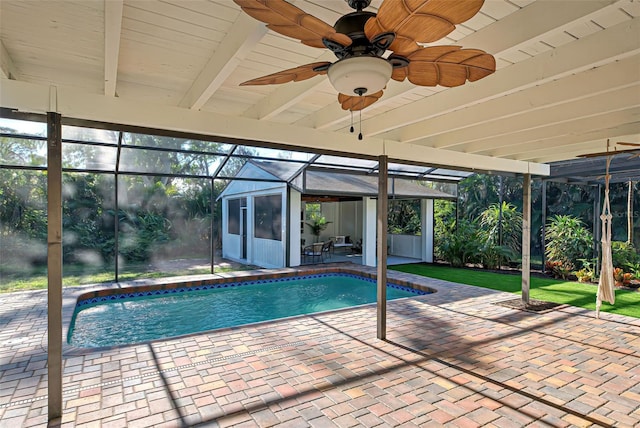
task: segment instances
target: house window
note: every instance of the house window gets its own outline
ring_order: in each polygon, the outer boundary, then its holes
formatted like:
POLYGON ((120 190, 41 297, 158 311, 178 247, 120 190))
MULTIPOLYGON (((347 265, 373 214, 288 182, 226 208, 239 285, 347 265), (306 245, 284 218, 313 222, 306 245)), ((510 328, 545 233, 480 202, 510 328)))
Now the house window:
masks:
POLYGON ((229 234, 240 235, 240 199, 228 199, 228 219, 227 226, 229 234))
POLYGON ((282 199, 281 195, 270 195, 268 196, 257 196, 254 200, 255 208, 254 212, 255 236, 257 238, 282 241, 281 230, 282 204, 282 199))
POLYGON ((314 218, 318 218, 322 216, 321 207, 321 203, 316 202, 316 203, 311 202, 307 202, 305 205, 305 210, 301 212, 301 218, 300 231, 303 235, 305 232, 305 220, 310 221, 314 218))
POLYGON ((309 220, 320 217, 322 216, 321 203, 317 202, 315 203, 306 203, 305 206, 305 214, 304 219, 309 220))

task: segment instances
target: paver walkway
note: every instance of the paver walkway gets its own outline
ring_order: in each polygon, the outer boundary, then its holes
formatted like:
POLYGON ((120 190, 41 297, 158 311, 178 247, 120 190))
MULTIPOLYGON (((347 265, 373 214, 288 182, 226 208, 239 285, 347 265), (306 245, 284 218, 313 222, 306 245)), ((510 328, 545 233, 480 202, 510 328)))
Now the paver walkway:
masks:
MULTIPOLYGON (((390 276, 413 278, 439 291, 434 294, 388 303, 388 340, 376 340, 375 305, 194 335, 187 337, 107 350, 67 351, 64 360, 64 413, 61 426, 144 427, 152 426, 287 426, 291 427, 414 426, 506 427, 529 426, 608 426, 627 427, 640 426, 640 319, 604 314, 598 321, 592 312, 566 306, 543 314, 512 310, 492 303, 514 298, 509 294, 389 271, 390 276)), ((46 292, 17 293, 0 296, 0 427, 46 426, 46 292)), ((65 289, 65 305, 73 305, 79 289, 65 289)))

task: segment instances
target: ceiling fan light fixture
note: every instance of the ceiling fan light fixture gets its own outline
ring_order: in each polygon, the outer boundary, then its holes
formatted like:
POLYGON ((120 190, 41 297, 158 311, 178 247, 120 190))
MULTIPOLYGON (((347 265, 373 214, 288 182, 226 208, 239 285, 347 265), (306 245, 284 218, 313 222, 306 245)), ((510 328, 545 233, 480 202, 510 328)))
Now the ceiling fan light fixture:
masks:
POLYGON ((341 93, 347 95, 355 94, 357 95, 372 94, 384 89, 392 74, 392 65, 386 60, 382 58, 369 56, 360 56, 356 57, 346 58, 332 64, 328 70, 328 76, 331 83, 336 90, 341 93))

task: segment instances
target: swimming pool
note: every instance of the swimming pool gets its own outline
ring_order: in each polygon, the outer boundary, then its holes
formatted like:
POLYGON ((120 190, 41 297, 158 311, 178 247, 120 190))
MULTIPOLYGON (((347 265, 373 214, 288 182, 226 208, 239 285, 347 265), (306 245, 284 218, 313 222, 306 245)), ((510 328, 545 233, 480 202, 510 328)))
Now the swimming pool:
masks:
MULTIPOLYGON (((258 322, 361 305, 376 302, 376 279, 342 273, 332 273, 239 282, 202 284, 195 286, 150 290, 133 290, 127 293, 97 295, 90 298, 78 300, 68 333, 68 343, 77 347, 101 347, 136 343, 258 322)), ((425 291, 393 284, 387 284, 387 300, 429 294, 425 291)))

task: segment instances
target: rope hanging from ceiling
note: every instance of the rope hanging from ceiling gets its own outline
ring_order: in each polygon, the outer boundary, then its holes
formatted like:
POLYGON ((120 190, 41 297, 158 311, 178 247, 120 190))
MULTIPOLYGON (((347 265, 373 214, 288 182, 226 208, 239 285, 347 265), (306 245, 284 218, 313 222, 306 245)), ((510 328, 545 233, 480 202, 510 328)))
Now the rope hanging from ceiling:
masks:
POLYGON ((602 211, 600 217, 602 224, 602 236, 601 240, 602 250, 602 267, 600 275, 596 298, 596 318, 599 318, 600 309, 602 301, 606 301, 612 305, 615 303, 614 280, 613 275, 614 269, 612 261, 612 251, 611 247, 612 231, 611 225, 612 219, 609 194, 609 182, 610 178, 609 169, 612 156, 608 156, 606 164, 605 183, 605 193, 602 211))

